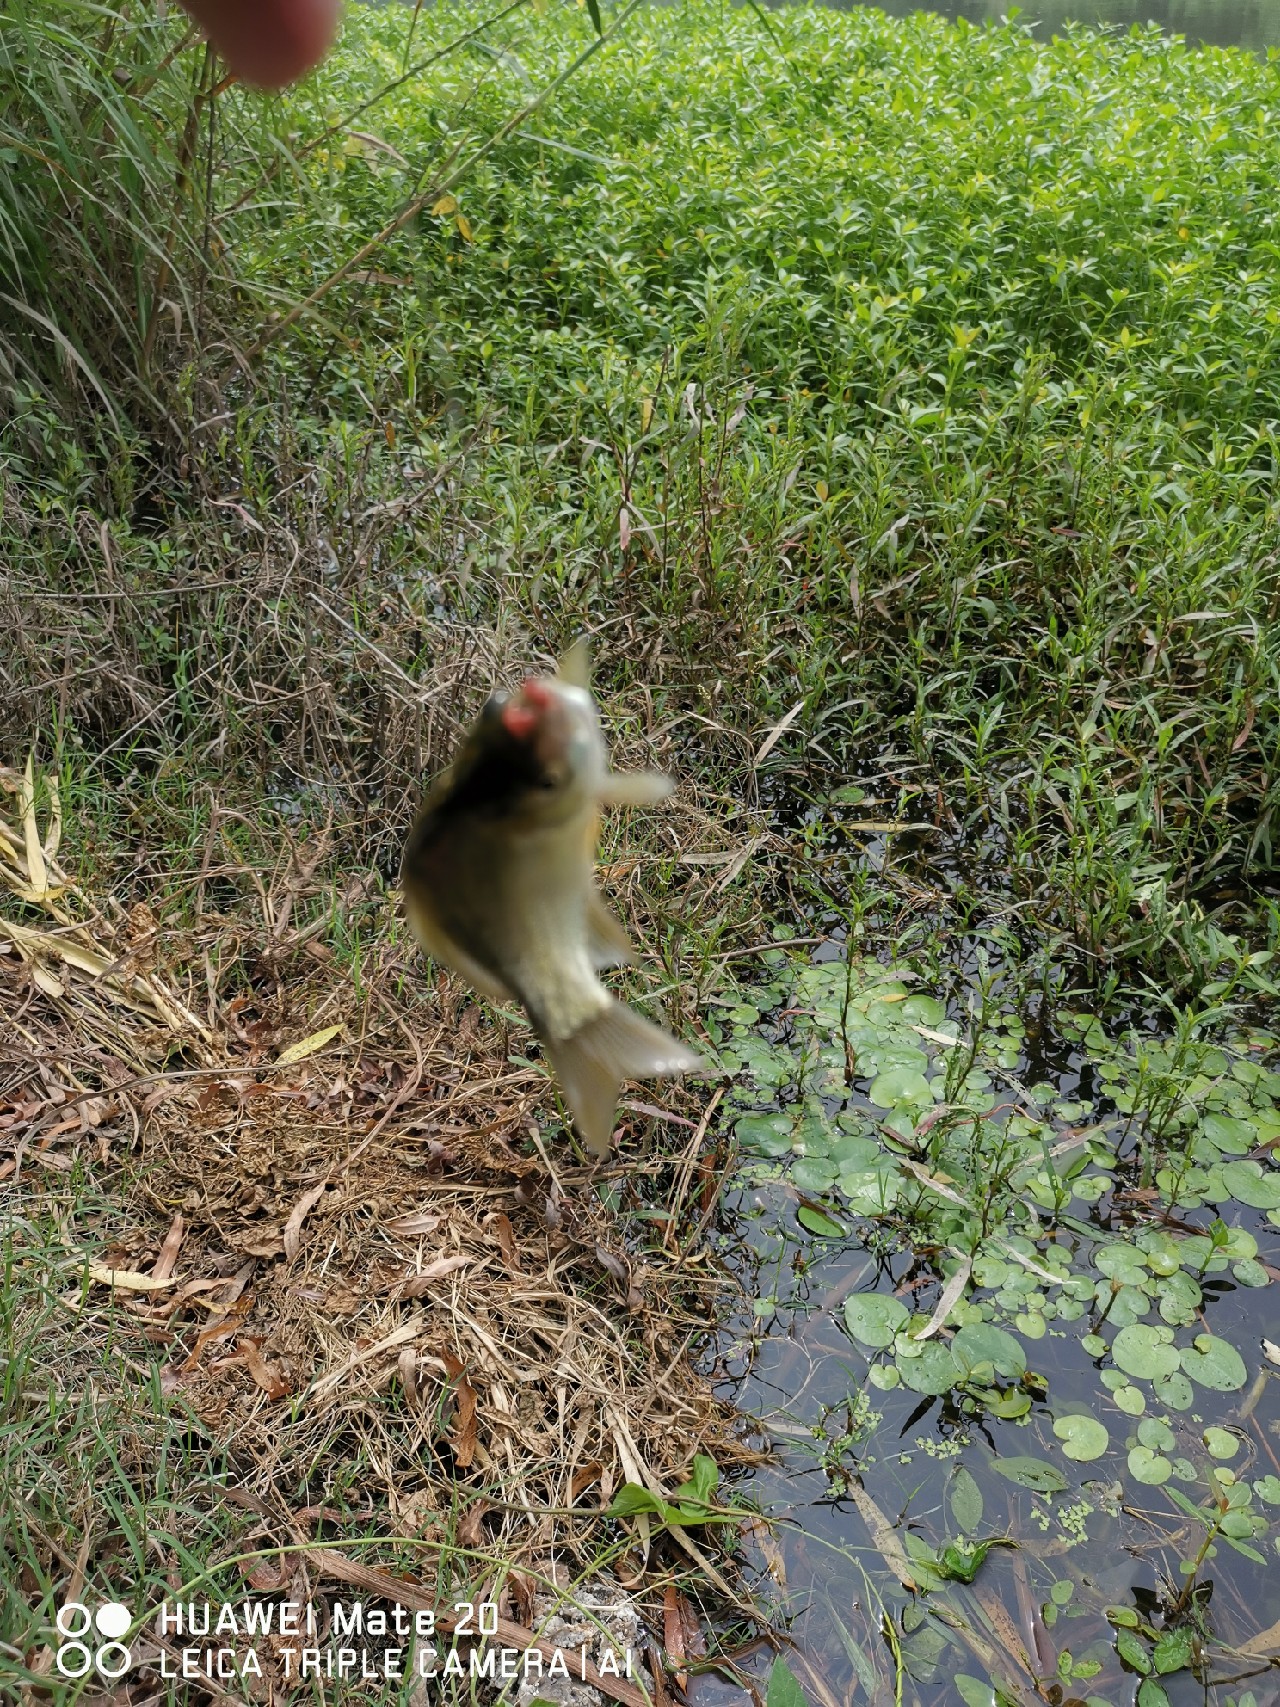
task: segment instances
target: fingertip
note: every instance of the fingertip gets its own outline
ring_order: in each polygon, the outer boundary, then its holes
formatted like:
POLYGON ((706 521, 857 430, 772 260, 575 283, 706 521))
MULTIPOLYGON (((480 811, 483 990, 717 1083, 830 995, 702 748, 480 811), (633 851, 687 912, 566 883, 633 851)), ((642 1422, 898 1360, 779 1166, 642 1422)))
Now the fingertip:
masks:
POLYGON ((319 62, 336 36, 341 0, 183 0, 188 10, 205 31, 236 77, 265 89, 278 89, 299 78, 319 62))

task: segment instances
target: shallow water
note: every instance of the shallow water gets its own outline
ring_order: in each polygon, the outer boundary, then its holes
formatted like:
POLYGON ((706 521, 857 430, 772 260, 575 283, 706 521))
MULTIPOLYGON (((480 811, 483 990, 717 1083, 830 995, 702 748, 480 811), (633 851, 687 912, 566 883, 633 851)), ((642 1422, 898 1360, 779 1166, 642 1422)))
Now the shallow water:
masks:
MULTIPOLYGON (((1080 1343, 1086 1326, 1053 1321, 1044 1337, 1026 1339, 1032 1405, 1026 1417, 1004 1422, 980 1406, 870 1385, 868 1367, 884 1358, 851 1339, 841 1316, 845 1299, 859 1293, 893 1294, 925 1313, 937 1302, 937 1248, 915 1253, 880 1223, 845 1214, 846 1238, 814 1237, 796 1215, 817 1194, 794 1187, 786 1161, 726 1195, 718 1252, 741 1289, 741 1304, 723 1325, 714 1357, 721 1392, 755 1420, 775 1459, 742 1489, 776 1527, 745 1548, 754 1589, 795 1645, 788 1658, 810 1704, 901 1701, 921 1707, 971 1707, 992 1670, 1020 1689, 1010 1699, 1117 1705, 1134 1699, 1139 1676, 1122 1665, 1108 1608, 1146 1622, 1146 1644, 1183 1623, 1163 1615, 1184 1581, 1179 1565, 1197 1555, 1206 1530, 1177 1498, 1209 1510, 1219 1466, 1206 1456, 1205 1430, 1223 1426, 1239 1440, 1226 1481, 1280 1477, 1280 1386, 1263 1353, 1262 1337, 1280 1338, 1280 1231, 1259 1210, 1224 1204, 1223 1219, 1253 1234, 1272 1286, 1205 1274, 1198 1320, 1179 1335, 1207 1330, 1237 1346, 1249 1370, 1245 1386, 1229 1392, 1197 1388, 1191 1405, 1166 1406, 1148 1392, 1145 1415, 1124 1413, 1105 1386, 1109 1358, 1092 1356, 1080 1343), (938 1549, 960 1538, 955 1491, 962 1470, 976 1483, 982 1516, 968 1537, 1008 1536, 1017 1546, 992 1548, 971 1586, 949 1581, 914 1595, 897 1581, 874 1515, 901 1541, 938 1549), (1141 1422, 1171 1429, 1168 1453, 1180 1468, 1166 1487, 1141 1484, 1126 1467, 1141 1422), (1071 1462, 1054 1432, 1054 1421, 1074 1412, 1101 1417, 1111 1435, 1108 1452, 1091 1462, 1071 1462), (1062 1488, 1047 1493, 1010 1481, 996 1467, 1012 1458, 1040 1460, 1066 1477, 1062 1488), (1006 1663, 1021 1648, 1027 1663, 1006 1663)), ((1280 1621, 1275 1510, 1254 1499, 1265 1526, 1235 1549, 1220 1537, 1199 1571, 1202 1628, 1216 1641, 1198 1662, 1148 1685, 1142 1707, 1250 1707, 1280 1701, 1265 1661, 1233 1659, 1227 1651, 1280 1621)), ((1134 1177, 1117 1175, 1116 1187, 1090 1206, 1073 1203, 1074 1227, 1058 1230, 1056 1248, 1072 1250, 1071 1271, 1097 1277, 1096 1250, 1164 1225, 1180 1238, 1209 1227, 1216 1215, 1209 1203, 1165 1216, 1154 1196, 1133 1192, 1134 1177)), ((1096 1099, 1095 1119, 1109 1106, 1093 1062, 1039 1010, 1010 1082, 1051 1082, 1065 1099, 1096 1099)), ((702 1676, 689 1685, 693 1707, 738 1707, 742 1689, 721 1677, 702 1676)), ((972 940, 955 944, 950 1009, 959 1018, 978 963, 972 940)), ((767 1648, 743 1647, 738 1663, 761 1689, 773 1659, 767 1648)), ((859 1080, 845 1103, 882 1120, 859 1080)), ((772 1043, 791 1042, 786 1018, 761 1027, 772 1043)), ((827 962, 842 949, 829 942, 814 957, 827 962)), ((838 1193, 822 1197, 840 1215, 838 1193)))
MULTIPOLYGON (((1021 9, 1021 22, 1033 24, 1036 35, 1047 38, 1062 31, 1068 23, 1123 27, 1153 23, 1167 33, 1183 35, 1192 45, 1241 46, 1258 53, 1280 45, 1280 0, 1033 0, 1021 9)), ((962 17, 972 22, 997 22, 1015 8, 1006 0, 879 0, 880 9, 892 16, 903 16, 915 10, 928 10, 954 20, 962 17)), ((830 0, 840 9, 852 9, 855 0, 830 0)))

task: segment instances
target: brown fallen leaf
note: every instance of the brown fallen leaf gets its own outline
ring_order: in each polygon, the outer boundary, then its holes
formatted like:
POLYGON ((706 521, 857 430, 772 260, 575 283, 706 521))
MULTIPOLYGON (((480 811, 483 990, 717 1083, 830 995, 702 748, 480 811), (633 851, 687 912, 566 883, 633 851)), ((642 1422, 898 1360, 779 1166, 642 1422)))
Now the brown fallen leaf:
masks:
POLYGON ((485 1225, 492 1225, 496 1234, 508 1272, 518 1276, 522 1271, 512 1226, 509 1218, 505 1213, 496 1212, 487 1218, 485 1225))
POLYGON ((491 1508, 485 1499, 478 1499, 461 1520, 458 1525, 457 1532, 458 1541, 462 1546, 473 1549, 479 1549, 484 1543, 483 1519, 491 1508))
POLYGON ((286 1259, 291 1262, 297 1257, 301 1241, 301 1229, 306 1216, 324 1194, 330 1182, 327 1177, 298 1199, 288 1217, 283 1230, 283 1242, 286 1259))
POLYGON ((181 1213, 176 1213, 166 1236, 156 1262, 153 1267, 152 1274, 157 1280, 166 1280, 173 1274, 185 1231, 185 1224, 181 1213))
POLYGON ((600 1461, 594 1460, 579 1467, 571 1478, 569 1489, 569 1504, 573 1505, 586 1489, 601 1480, 603 1473, 603 1466, 600 1461))
POLYGON ((697 1612, 687 1598, 680 1593, 674 1584, 669 1584, 664 1594, 664 1645, 674 1665, 676 1682, 682 1693, 687 1687, 689 1661, 703 1658, 706 1650, 697 1612))
POLYGON ((244 1293, 231 1304, 225 1315, 214 1321, 198 1335, 191 1352, 182 1367, 182 1373, 189 1373, 198 1367, 201 1354, 206 1347, 228 1337, 236 1332, 253 1308, 255 1296, 251 1293, 244 1293))
POLYGON ((905 1549, 893 1526, 881 1511, 859 1480, 851 1478, 847 1485, 847 1493, 859 1512, 881 1557, 893 1575, 906 1590, 914 1592, 917 1587, 905 1549))
POLYGON ((475 1390, 467 1379, 463 1362, 449 1351, 441 1354, 454 1391, 454 1413, 449 1430, 455 1461, 460 1468, 468 1468, 473 1460, 477 1443, 477 1427, 476 1423, 477 1397, 475 1390))
POLYGON ((434 1231, 441 1223, 443 1219, 442 1215, 419 1211, 395 1218, 385 1224, 385 1231, 401 1236, 425 1235, 434 1231))
MULTIPOLYGON (((460 1254, 456 1256, 436 1258, 424 1268, 408 1275, 396 1288, 396 1297, 402 1299, 416 1298, 430 1291, 434 1283, 459 1269, 471 1265, 473 1260, 470 1256, 460 1254)), ((485 1267, 485 1263, 479 1263, 474 1265, 476 1273, 485 1267)))
POLYGON ((265 1360, 260 1349, 260 1341, 247 1337, 239 1343, 239 1350, 245 1366, 256 1383, 271 1401, 277 1401, 287 1396, 291 1390, 290 1383, 265 1360))

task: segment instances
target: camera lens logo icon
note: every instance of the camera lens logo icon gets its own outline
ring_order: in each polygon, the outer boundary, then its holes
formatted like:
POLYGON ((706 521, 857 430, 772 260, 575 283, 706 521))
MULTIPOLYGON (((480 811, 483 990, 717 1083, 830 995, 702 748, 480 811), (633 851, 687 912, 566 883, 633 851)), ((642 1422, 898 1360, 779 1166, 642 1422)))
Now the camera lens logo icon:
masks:
POLYGON ((132 1663, 131 1652, 121 1639, 131 1627, 132 1615, 123 1603, 111 1601, 103 1604, 94 1612, 81 1602, 68 1602, 58 1609, 55 1625, 62 1640, 55 1654, 55 1664, 62 1675, 73 1680, 82 1678, 93 1668, 106 1679, 117 1679, 127 1671, 132 1663))

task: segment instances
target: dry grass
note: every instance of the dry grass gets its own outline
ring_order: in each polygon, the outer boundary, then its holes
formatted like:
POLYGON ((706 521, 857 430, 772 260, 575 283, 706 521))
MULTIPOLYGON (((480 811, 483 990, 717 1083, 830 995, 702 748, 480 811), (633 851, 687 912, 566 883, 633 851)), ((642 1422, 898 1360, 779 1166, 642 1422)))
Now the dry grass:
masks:
POLYGON ((626 1155, 601 1180, 576 1162, 556 1130, 549 1079, 508 1050, 525 1046, 523 1029, 493 1021, 447 978, 415 997, 421 966, 383 918, 357 978, 300 918, 316 856, 293 849, 261 890, 260 927, 197 912, 194 929, 165 934, 145 906, 125 907, 87 895, 60 866, 58 796, 29 771, 0 773, 0 1143, 0 1185, 14 1211, 72 1175, 108 1213, 61 1220, 61 1248, 38 1259, 59 1272, 66 1348, 110 1341, 128 1366, 157 1367, 160 1390, 227 1452, 228 1482, 278 1545, 359 1533, 485 1552, 517 1579, 560 1560, 578 1574, 608 1556, 626 1583, 655 1586, 712 1561, 684 1533, 648 1548, 602 1514, 627 1480, 670 1496, 701 1451, 725 1468, 753 1461, 731 1409, 713 1398, 690 1353, 728 1283, 689 1235, 717 1195, 724 1156, 702 1153, 704 1090, 672 1090, 673 1113, 633 1104, 626 1155))

